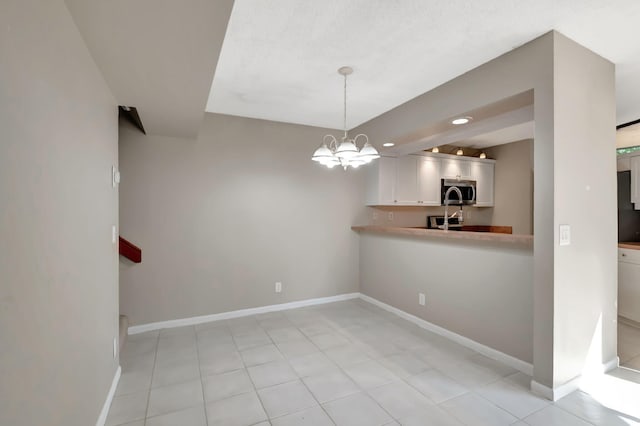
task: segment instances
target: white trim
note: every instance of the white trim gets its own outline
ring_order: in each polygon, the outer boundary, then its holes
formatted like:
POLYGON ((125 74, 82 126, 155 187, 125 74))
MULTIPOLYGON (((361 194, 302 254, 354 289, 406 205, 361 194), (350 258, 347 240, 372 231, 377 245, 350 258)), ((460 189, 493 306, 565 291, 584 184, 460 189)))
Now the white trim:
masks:
POLYGON ((534 380, 531 381, 531 388, 532 392, 552 401, 556 401, 573 392, 579 389, 582 381, 582 376, 579 376, 561 385, 554 388, 551 388, 545 385, 540 384, 534 380))
POLYGON ((600 368, 593 372, 583 375, 581 375, 557 387, 553 388, 541 384, 532 379, 531 384, 531 391, 537 394, 552 401, 556 401, 569 394, 579 389, 584 389, 588 387, 589 383, 593 383, 593 379, 597 378, 619 366, 619 358, 616 356, 607 362, 602 364, 600 368))
POLYGON ((96 426, 104 426, 106 422, 107 416, 111 406, 121 375, 121 367, 119 364, 116 371, 110 388, 106 399, 96 423, 96 426))
POLYGON ((265 313, 316 305, 359 298, 360 293, 349 293, 333 296, 310 299, 286 303, 246 309, 194 317, 164 321, 132 326, 128 328, 128 335, 167 328, 171 328, 198 324, 215 321, 235 318, 265 313))
POLYGON ((553 400, 553 391, 550 387, 543 385, 539 383, 534 380, 531 380, 530 385, 531 391, 535 394, 540 396, 546 399, 554 401, 553 400))
POLYGON ((615 369, 619 367, 619 358, 620 357, 616 356, 610 360, 602 365, 602 373, 604 374, 615 369))
POLYGON ((445 337, 497 361, 501 362, 530 376, 533 376, 533 365, 497 350, 489 347, 463 336, 429 322, 371 297, 361 293, 360 298, 364 300, 415 324, 420 327, 445 337))

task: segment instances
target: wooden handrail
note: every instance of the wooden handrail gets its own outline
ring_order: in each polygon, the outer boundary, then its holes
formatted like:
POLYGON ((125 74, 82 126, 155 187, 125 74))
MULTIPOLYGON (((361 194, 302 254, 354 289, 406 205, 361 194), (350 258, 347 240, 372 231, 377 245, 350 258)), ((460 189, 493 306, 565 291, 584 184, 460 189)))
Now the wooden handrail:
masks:
POLYGON ((140 248, 123 238, 119 236, 119 254, 130 260, 135 263, 141 263, 142 256, 142 252, 140 248))

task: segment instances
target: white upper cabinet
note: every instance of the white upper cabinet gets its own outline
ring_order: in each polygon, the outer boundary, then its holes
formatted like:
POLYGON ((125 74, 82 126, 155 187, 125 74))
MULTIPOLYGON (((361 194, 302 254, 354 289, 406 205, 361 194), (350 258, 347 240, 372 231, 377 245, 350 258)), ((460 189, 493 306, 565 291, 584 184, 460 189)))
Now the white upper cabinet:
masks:
POLYGON ((408 205, 417 204, 418 198, 418 157, 409 155, 411 156, 397 157, 396 187, 395 198, 395 203, 401 205, 408 205))
POLYGON ((441 204, 440 193, 441 186, 440 177, 440 159, 429 157, 418 157, 418 199, 419 203, 425 205, 438 206, 441 204))
POLYGON ((494 163, 490 162, 483 162, 473 161, 471 164, 471 173, 472 179, 476 180, 476 207, 487 207, 494 206, 494 163))
POLYGON ((362 166, 368 168, 366 201, 367 205, 393 205, 395 198, 396 164, 398 158, 390 157, 382 157, 369 164, 362 166))
POLYGON ((441 179, 445 178, 456 179, 469 179, 477 181, 476 207, 494 206, 494 160, 451 158, 441 155, 431 155, 427 153, 419 155, 409 155, 395 158, 391 157, 382 157, 373 163, 365 166, 368 170, 368 176, 366 200, 367 205, 441 206, 441 179))
POLYGON ((407 155, 409 156, 399 157, 397 164, 395 203, 397 205, 421 205, 429 206, 440 205, 440 184, 439 159, 428 157, 413 155, 407 155))
POLYGON ((441 159, 441 174, 443 178, 452 179, 472 179, 471 174, 470 162, 469 161, 456 158, 450 159, 441 159))

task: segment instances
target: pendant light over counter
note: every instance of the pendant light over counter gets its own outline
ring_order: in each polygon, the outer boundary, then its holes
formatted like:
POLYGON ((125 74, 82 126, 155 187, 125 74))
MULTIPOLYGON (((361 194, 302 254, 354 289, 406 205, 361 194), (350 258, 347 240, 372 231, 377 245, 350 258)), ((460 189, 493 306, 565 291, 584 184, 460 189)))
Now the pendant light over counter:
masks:
POLYGON ((371 161, 380 157, 379 153, 369 142, 367 135, 363 134, 359 134, 351 139, 348 137, 346 117, 347 117, 347 76, 353 73, 353 68, 345 66, 338 69, 338 73, 344 76, 344 134, 339 142, 332 134, 325 134, 322 145, 313 153, 312 160, 324 165, 330 169, 338 165, 342 166, 345 170, 349 167, 356 168, 371 161), (357 139, 364 138, 365 142, 360 150, 357 146, 357 139))

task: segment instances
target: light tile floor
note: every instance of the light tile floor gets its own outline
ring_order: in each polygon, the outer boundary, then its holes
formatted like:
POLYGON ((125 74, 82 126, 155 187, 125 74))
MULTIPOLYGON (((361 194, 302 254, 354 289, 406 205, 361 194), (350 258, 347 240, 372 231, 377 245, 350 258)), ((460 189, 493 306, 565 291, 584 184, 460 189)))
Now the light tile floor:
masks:
POLYGON ((640 328, 638 327, 627 324, 623 318, 618 323, 618 351, 620 359, 620 365, 636 370, 640 370, 640 328))
MULTIPOLYGON (((285 426, 324 425, 447 425, 612 425, 640 424, 640 413, 625 414, 610 409, 585 392, 577 391, 554 404, 529 392, 530 377, 511 368, 414 325, 361 300, 354 300, 179 328, 169 329, 130 336, 120 358, 123 372, 107 421, 107 426, 238 426, 261 425, 285 426)), ((623 369, 608 378, 637 386, 640 381, 636 373, 623 369)), ((640 400, 637 387, 630 387, 630 405, 640 400)), ((623 338, 621 344, 631 357, 634 346, 623 338)))

